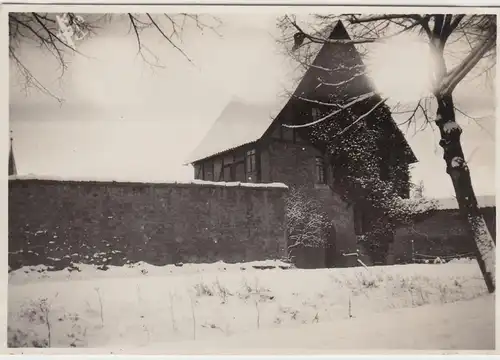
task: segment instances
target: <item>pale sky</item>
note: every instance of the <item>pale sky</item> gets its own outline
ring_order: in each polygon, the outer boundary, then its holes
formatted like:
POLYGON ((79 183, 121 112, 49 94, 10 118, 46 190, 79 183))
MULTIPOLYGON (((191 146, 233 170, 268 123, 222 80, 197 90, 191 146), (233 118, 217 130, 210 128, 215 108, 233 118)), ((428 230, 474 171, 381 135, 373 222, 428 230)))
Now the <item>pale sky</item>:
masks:
MULTIPOLYGON (((147 46, 160 58, 165 67, 152 69, 137 55, 137 45, 133 36, 128 35, 128 25, 114 23, 98 36, 84 41, 77 46, 88 58, 77 55, 71 58, 68 70, 60 80, 54 62, 37 48, 25 47, 22 54, 25 62, 42 82, 66 100, 61 107, 54 99, 31 90, 27 96, 19 85, 15 73, 11 71, 10 125, 14 138, 14 148, 18 173, 48 176, 102 177, 120 180, 187 180, 193 178, 192 167, 181 165, 207 131, 231 98, 236 97, 252 102, 271 102, 283 91, 291 78, 291 64, 280 52, 274 38, 278 35, 275 15, 252 14, 248 13, 219 16, 223 23, 219 29, 220 37, 207 30, 201 33, 194 26, 187 26, 184 31, 182 48, 193 61, 194 66, 154 34, 145 34, 147 46)), ((494 114, 495 94, 483 81, 476 81, 461 84, 456 93, 456 105, 472 115, 486 117, 478 125, 461 117, 457 118, 464 129, 462 138, 466 157, 472 156, 469 164, 477 195, 494 194, 495 134, 494 114)), ((411 129, 406 137, 420 162, 413 171, 413 181, 423 180, 427 196, 446 197, 455 194, 445 170, 437 135, 428 129, 415 135, 411 129)), ((405 118, 400 115, 394 115, 398 122, 405 118)))

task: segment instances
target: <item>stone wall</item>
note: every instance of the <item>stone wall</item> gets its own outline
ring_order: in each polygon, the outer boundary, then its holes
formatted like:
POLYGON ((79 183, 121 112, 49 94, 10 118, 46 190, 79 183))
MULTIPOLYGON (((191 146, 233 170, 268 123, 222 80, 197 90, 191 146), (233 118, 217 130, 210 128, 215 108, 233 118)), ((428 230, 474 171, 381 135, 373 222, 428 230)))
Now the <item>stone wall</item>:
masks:
POLYGON ((162 265, 183 262, 212 262, 220 260, 227 262, 251 261, 283 257, 286 249, 284 202, 287 189, 283 184, 219 184, 204 182, 159 184, 25 179, 10 179, 9 184, 9 266, 14 269, 27 265, 43 264, 63 268, 73 262, 82 263, 119 266, 129 262, 143 261, 156 265, 162 265))
MULTIPOLYGON (((412 262, 412 253, 418 259, 438 257, 452 257, 458 255, 474 253, 475 249, 475 245, 471 242, 462 223, 459 211, 455 209, 436 210, 423 220, 418 222, 412 226, 407 226, 397 229, 393 249, 394 257, 396 263, 407 263, 412 262)), ((496 208, 491 207, 481 209, 490 232, 495 240, 496 238, 496 208)))

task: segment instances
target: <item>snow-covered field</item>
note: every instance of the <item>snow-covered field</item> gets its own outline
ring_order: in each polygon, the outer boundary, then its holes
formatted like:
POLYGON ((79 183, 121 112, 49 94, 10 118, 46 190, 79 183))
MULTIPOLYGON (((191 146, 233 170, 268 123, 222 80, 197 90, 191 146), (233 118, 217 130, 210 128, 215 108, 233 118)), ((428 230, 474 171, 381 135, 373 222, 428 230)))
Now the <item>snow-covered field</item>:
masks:
POLYGON ((8 313, 9 347, 96 347, 119 350, 144 347, 163 351, 204 353, 209 343, 216 344, 219 349, 248 347, 301 348, 318 347, 322 349, 387 348, 391 342, 393 349, 486 349, 494 348, 494 297, 488 294, 476 262, 465 262, 362 268, 303 270, 288 268, 283 262, 228 264, 223 263, 157 267, 141 263, 125 267, 112 267, 104 272, 90 266, 78 265, 79 271, 46 271, 42 268, 22 268, 9 274, 8 313), (473 324, 465 329, 460 328, 463 322, 467 323, 468 316, 474 318, 473 324), (426 333, 430 340, 417 338, 426 333))
MULTIPOLYGON (((476 299, 451 303, 426 305, 416 308, 402 308, 380 313, 375 313, 362 317, 309 325, 300 325, 283 329, 265 329, 214 341, 182 342, 170 345, 168 349, 170 353, 181 354, 237 354, 243 352, 247 354, 327 354, 333 350, 366 352, 396 350, 463 350, 476 350, 495 349, 495 325, 494 296, 486 295, 476 299)), ((164 344, 154 345, 148 349, 164 349, 164 344)))

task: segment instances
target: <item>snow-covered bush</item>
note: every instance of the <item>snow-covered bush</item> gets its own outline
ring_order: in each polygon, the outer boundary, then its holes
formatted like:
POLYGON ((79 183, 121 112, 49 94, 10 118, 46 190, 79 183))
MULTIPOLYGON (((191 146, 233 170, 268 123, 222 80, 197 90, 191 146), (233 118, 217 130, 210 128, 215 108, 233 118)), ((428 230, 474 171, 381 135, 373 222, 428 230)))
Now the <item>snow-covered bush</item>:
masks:
POLYGON ((315 198, 310 195, 303 188, 295 187, 291 187, 286 202, 286 218, 287 224, 288 246, 289 252, 294 249, 300 247, 323 247, 326 243, 326 230, 332 225, 332 221, 324 211, 320 203, 315 198))

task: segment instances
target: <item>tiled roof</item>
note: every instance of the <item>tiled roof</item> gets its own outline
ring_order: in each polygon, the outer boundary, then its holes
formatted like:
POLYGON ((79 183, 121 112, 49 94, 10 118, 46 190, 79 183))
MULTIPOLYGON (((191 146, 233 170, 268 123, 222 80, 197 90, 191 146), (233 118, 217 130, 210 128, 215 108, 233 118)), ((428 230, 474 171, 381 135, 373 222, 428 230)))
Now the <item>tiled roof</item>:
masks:
POLYGON ((275 104, 268 105, 247 103, 241 100, 233 100, 228 104, 214 124, 195 150, 190 155, 186 161, 188 163, 192 163, 197 161, 246 144, 254 142, 261 138, 273 121, 273 119, 281 109, 275 104))
MULTIPOLYGON (((458 209, 458 204, 456 198, 440 198, 436 199, 438 208, 442 210, 447 210, 458 209)), ((480 208, 492 207, 496 207, 495 196, 493 195, 489 195, 485 196, 477 196, 477 200, 480 208)))

